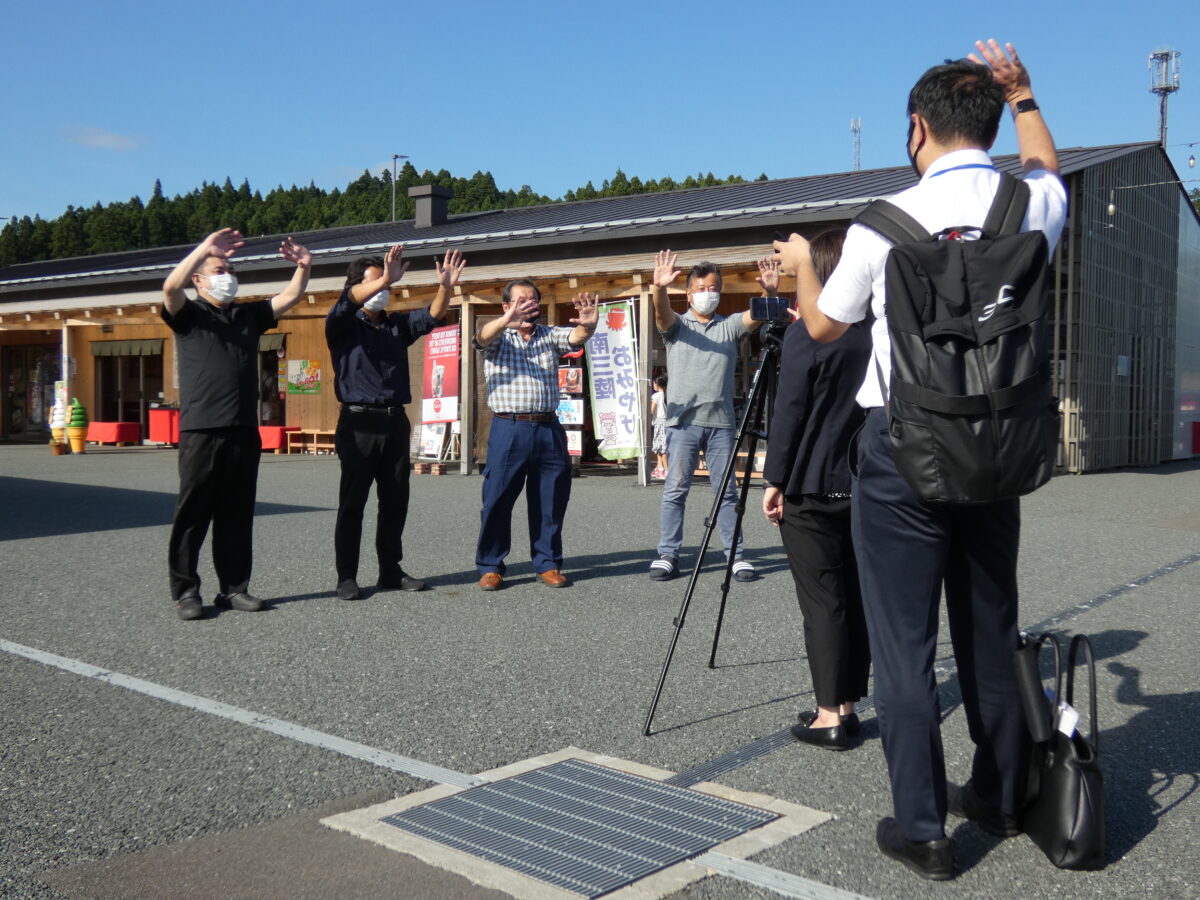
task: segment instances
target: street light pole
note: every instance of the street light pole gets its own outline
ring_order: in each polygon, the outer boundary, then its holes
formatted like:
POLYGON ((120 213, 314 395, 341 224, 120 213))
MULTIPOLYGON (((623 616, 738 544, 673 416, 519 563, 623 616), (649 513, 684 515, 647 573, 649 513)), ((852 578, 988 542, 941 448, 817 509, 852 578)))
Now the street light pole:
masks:
POLYGON ((397 161, 400 159, 409 159, 407 155, 392 154, 393 167, 392 190, 391 219, 392 223, 396 221, 396 193, 397 161))

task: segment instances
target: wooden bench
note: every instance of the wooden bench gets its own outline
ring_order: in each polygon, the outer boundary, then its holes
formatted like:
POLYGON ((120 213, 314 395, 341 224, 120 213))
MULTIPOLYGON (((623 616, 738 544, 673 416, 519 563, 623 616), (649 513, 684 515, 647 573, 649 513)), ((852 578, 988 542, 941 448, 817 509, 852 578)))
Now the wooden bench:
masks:
POLYGON ((335 453, 334 437, 336 432, 298 429, 286 431, 287 453, 299 452, 324 453, 335 453))

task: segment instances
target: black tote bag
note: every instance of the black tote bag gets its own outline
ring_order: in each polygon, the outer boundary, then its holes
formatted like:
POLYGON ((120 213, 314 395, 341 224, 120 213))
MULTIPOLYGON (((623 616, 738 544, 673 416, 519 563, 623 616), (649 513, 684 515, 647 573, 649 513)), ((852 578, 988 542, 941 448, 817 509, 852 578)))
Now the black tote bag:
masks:
POLYGON ((1070 737, 1056 729, 1055 721, 1061 685, 1058 642, 1051 634, 1042 636, 1018 650, 1017 669, 1031 734, 1035 740, 1030 766, 1030 799, 1022 814, 1022 828, 1053 864, 1060 868, 1086 870, 1104 867, 1105 835, 1103 779, 1098 760, 1099 739, 1094 656, 1086 636, 1076 635, 1070 643, 1067 666, 1065 700, 1074 707, 1074 678, 1079 650, 1085 648, 1089 691, 1089 735, 1086 739, 1079 728, 1070 737), (1038 676, 1036 697, 1031 686, 1033 675, 1037 675, 1037 654, 1045 642, 1052 645, 1055 657, 1055 686, 1053 702, 1047 703, 1038 676))

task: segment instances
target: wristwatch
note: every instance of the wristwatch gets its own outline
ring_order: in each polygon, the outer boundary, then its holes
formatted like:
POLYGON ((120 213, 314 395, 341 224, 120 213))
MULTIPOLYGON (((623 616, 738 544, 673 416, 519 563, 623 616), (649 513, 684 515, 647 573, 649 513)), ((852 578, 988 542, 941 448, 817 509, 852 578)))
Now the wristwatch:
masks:
POLYGON ((1031 98, 1019 100, 1014 106, 1013 111, 1014 116, 1018 115, 1025 112, 1034 111, 1039 109, 1037 102, 1031 98))

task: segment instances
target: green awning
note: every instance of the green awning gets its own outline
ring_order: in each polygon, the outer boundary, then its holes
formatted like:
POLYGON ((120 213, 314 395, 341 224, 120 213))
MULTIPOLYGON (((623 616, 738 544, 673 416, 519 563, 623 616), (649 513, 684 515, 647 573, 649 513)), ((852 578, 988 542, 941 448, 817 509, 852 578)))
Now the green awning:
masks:
POLYGON ((91 346, 92 355, 96 357, 127 356, 146 356, 161 355, 163 351, 163 339, 142 339, 133 340, 92 341, 91 346))
POLYGON ((283 348, 285 335, 284 333, 273 333, 271 334, 264 334, 260 336, 259 343, 259 352, 270 351, 276 351, 283 348))

